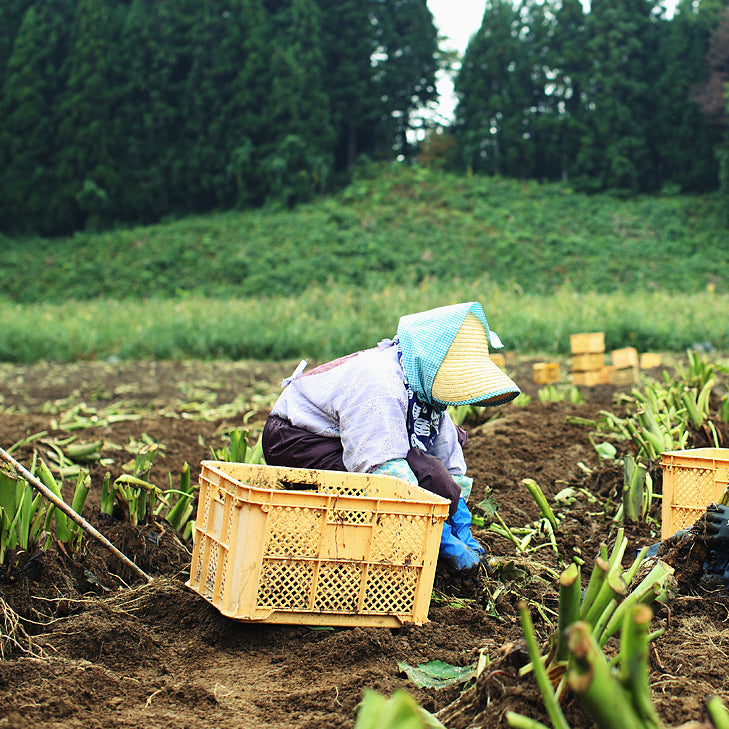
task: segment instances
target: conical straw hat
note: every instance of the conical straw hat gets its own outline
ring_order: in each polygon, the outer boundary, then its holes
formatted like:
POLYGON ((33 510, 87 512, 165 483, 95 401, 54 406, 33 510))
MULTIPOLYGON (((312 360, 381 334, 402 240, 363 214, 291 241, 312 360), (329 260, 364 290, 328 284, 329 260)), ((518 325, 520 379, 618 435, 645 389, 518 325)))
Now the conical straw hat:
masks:
POLYGON ((493 406, 503 404, 512 400, 520 393, 520 388, 489 358, 489 344, 487 332, 483 324, 474 314, 469 311, 448 350, 434 378, 431 391, 433 399, 448 405, 473 404, 484 406, 493 406))

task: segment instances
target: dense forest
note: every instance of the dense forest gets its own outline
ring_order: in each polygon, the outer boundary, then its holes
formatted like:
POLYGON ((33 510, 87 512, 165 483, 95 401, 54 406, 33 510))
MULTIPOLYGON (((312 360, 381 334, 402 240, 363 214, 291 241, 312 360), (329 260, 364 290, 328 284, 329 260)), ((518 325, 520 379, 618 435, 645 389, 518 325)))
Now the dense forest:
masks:
POLYGON ((727 96, 729 77, 729 7, 725 0, 682 0, 670 15, 657 0, 593 0, 588 11, 579 0, 487 0, 483 18, 461 60, 443 51, 426 0, 5 0, 0 5, 0 230, 9 234, 59 235, 123 224, 151 223, 193 213, 275 204, 287 207, 345 186, 363 160, 403 159, 464 174, 485 174, 543 181, 565 181, 579 192, 612 192, 623 197, 657 192, 729 194, 727 96), (458 101, 453 122, 445 126, 435 116, 437 72, 453 72, 458 101))

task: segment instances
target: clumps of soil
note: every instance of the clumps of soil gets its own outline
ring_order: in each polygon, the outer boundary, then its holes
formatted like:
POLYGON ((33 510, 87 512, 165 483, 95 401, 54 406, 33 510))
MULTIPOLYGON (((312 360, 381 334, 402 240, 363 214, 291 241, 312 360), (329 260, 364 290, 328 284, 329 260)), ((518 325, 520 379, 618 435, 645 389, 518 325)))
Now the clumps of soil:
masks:
MULTIPOLYGON (((719 576, 713 574, 712 567, 722 556, 717 553, 716 546, 711 534, 707 529, 707 511, 693 524, 689 530, 682 530, 663 541, 657 549, 656 556, 674 568, 681 592, 688 594, 695 593, 702 584, 714 582, 723 583, 719 576)), ((729 551, 723 557, 729 559, 729 551)))
MULTIPOLYGON (((471 575, 455 575, 438 566, 427 623, 390 628, 368 627, 316 629, 309 626, 240 622, 226 617, 186 585, 192 547, 161 522, 134 527, 99 512, 102 467, 92 469, 92 489, 83 516, 154 580, 148 583, 92 538, 73 555, 56 542, 33 554, 15 552, 0 570, 0 725, 13 729, 63 726, 68 729, 122 726, 132 729, 249 729, 352 729, 365 689, 388 695, 403 688, 450 729, 495 729, 507 726, 505 715, 510 710, 549 724, 533 676, 518 674, 526 659, 517 605, 527 601, 540 645, 548 647, 559 599, 555 575, 574 556, 583 559, 585 578, 602 544, 613 546, 618 527, 630 538, 626 566, 636 550, 659 542, 660 506, 656 505, 646 523, 622 525, 612 521, 622 488, 623 472, 614 464, 597 458, 588 429, 574 421, 593 419, 600 410, 616 408, 616 387, 584 388, 584 403, 540 403, 531 382, 531 361, 525 361, 509 371, 533 400, 523 408, 511 405, 485 413, 483 422, 471 422, 464 455, 474 482, 471 507, 488 500, 512 529, 539 524, 540 513, 521 480, 535 479, 560 519, 553 544, 547 531, 536 533, 528 553, 520 553, 513 542, 487 527, 472 530, 486 551, 485 564, 471 575), (401 668, 437 660, 460 666, 488 663, 478 679, 438 689, 419 688, 401 668), (554 497, 570 488, 577 497, 558 502, 554 497)), ((189 462, 193 482, 199 475, 199 463, 224 444, 223 434, 234 428, 260 429, 266 412, 224 414, 212 419, 192 419, 176 405, 191 383, 205 381, 208 393, 217 389, 217 406, 234 400, 246 384, 280 383, 281 365, 192 363, 151 366, 147 363, 16 368, 7 382, 22 382, 22 391, 0 385, 6 408, 0 411, 0 429, 8 445, 42 430, 60 438, 69 436, 43 408, 45 400, 81 393, 90 407, 109 404, 116 391, 139 400, 141 417, 73 432, 81 439, 121 444, 145 434, 166 447, 152 477, 161 483, 189 462)), ((662 558, 674 566, 678 584, 675 597, 664 607, 656 606, 653 628, 664 630, 651 644, 651 684, 657 709, 667 727, 704 719, 706 695, 718 695, 729 707, 729 676, 727 672, 729 591, 699 578, 702 541, 697 535, 692 543, 666 544, 662 558)), ((593 722, 569 694, 562 705, 572 729, 593 729, 593 722)), ((32 444, 16 453, 22 462, 30 462, 32 444)), ((660 472, 654 476, 654 490, 661 491, 660 472)), ((113 479, 121 472, 119 461, 111 469, 113 479)))

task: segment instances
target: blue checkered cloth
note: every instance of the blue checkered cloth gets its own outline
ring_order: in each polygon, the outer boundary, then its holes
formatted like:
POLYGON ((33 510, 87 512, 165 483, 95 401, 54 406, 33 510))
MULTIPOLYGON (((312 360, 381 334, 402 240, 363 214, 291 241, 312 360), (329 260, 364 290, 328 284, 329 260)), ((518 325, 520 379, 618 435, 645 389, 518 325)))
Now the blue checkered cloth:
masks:
POLYGON ((482 306, 477 302, 469 302, 435 308, 424 312, 404 316, 400 319, 397 332, 403 356, 402 363, 408 382, 420 400, 432 404, 431 392, 434 379, 455 337, 469 312, 473 313, 483 324, 490 339, 492 338, 482 306))

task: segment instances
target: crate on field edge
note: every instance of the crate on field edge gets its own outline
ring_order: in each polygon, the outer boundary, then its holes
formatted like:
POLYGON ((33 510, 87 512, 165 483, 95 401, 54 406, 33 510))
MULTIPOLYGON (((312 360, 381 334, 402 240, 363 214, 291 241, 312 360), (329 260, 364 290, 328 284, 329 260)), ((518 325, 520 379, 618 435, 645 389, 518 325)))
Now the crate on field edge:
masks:
POLYGON ((620 368, 613 366, 608 369, 608 383, 617 386, 632 384, 638 382, 639 378, 639 368, 636 366, 632 366, 620 368))
POLYGON ((641 369, 651 369, 655 368, 660 367, 662 362, 662 358, 660 353, 655 353, 645 352, 640 355, 640 360, 639 365, 641 369))
POLYGON ((609 380, 609 367, 603 367, 602 368, 590 371, 576 371, 571 373, 571 381, 574 386, 586 386, 591 387, 599 385, 607 384, 609 380))
POLYGON ((616 349, 611 351, 611 361, 613 366, 618 370, 633 368, 637 368, 639 365, 639 358, 637 350, 633 347, 623 347, 625 348, 616 349))
POLYGON ((584 372, 601 370, 605 365, 605 356, 603 352, 595 353, 573 354, 571 356, 571 368, 573 372, 584 372))
POLYGON ((681 529, 689 527, 704 513, 708 504, 720 502, 729 483, 729 448, 698 448, 662 453, 660 463, 662 470, 663 487, 662 492, 662 521, 661 538, 665 539, 681 529))
POLYGON ((532 364, 532 372, 533 382, 537 384, 551 384, 558 383, 560 379, 560 364, 557 362, 540 362, 532 364))
POLYGON ((607 383, 607 369, 605 365, 605 355, 604 332, 589 332, 585 333, 570 334, 571 360, 571 383, 576 386, 587 386, 591 387, 607 383))
POLYGON ((287 468, 203 460, 201 465, 199 498, 188 586, 208 600, 224 615, 242 621, 314 625, 398 627, 407 622, 423 625, 427 620, 443 524, 448 515, 449 501, 398 478, 359 473, 287 468))
POLYGON ((602 353, 605 351, 605 339, 604 332, 586 332, 584 333, 576 333, 570 335, 571 354, 602 353))

